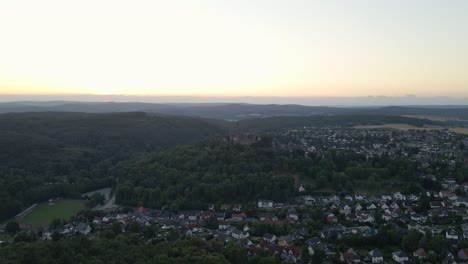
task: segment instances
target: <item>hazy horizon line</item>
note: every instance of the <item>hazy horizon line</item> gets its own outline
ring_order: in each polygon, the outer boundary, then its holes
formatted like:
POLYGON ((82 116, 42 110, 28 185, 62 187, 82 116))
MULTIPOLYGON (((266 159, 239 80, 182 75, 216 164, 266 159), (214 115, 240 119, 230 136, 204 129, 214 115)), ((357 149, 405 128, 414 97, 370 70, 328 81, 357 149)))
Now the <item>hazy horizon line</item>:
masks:
POLYGON ((7 103, 26 101, 43 101, 89 102, 95 103, 99 102, 134 103, 236 103, 259 104, 297 104, 301 105, 330 106, 378 106, 401 105, 468 105, 468 97, 438 96, 420 96, 414 95, 392 96, 371 96, 353 96, 349 97, 345 96, 336 97, 330 96, 306 96, 302 97, 294 96, 219 96, 175 95, 172 96, 168 95, 159 96, 155 95, 150 96, 134 95, 109 94, 105 95, 93 94, 0 94, 0 102, 7 103))

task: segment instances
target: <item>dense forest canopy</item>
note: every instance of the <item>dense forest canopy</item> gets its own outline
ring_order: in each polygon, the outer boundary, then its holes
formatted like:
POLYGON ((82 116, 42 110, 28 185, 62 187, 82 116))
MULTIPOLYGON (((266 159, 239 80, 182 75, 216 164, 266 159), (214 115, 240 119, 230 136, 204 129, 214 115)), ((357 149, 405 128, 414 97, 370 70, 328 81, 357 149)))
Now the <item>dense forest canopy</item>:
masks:
POLYGON ((116 175, 121 183, 118 187, 117 196, 117 201, 123 204, 135 206, 140 205, 158 208, 169 204, 174 209, 200 209, 205 208, 207 203, 236 201, 245 202, 261 198, 279 201, 286 201, 294 191, 294 180, 290 175, 296 172, 300 172, 305 160, 303 153, 276 150, 271 147, 271 139, 265 138, 251 146, 247 145, 231 144, 225 141, 209 141, 194 145, 182 146, 169 151, 128 162, 121 163, 116 169, 116 175))
POLYGON ((119 161, 144 153, 156 151, 179 144, 187 143, 214 136, 220 136, 225 133, 221 128, 203 120, 184 117, 166 117, 136 112, 130 113, 96 114, 74 113, 25 113, 0 115, 0 169, 0 220, 9 218, 34 203, 58 197, 78 197, 80 192, 110 186, 113 178, 111 167, 119 161))
POLYGON ((107 233, 103 233, 101 237, 97 237, 90 239, 83 235, 79 235, 64 239, 58 239, 55 241, 41 241, 31 242, 27 234, 22 234, 23 238, 18 238, 18 243, 7 245, 0 247, 1 262, 6 264, 21 263, 27 264, 34 263, 42 264, 59 263, 146 263, 171 264, 235 264, 248 263, 242 246, 233 243, 225 247, 223 241, 215 240, 205 241, 200 239, 182 240, 149 244, 141 244, 138 240, 138 233, 131 233, 127 235, 122 235, 116 236, 114 233, 110 239, 103 236, 107 233))

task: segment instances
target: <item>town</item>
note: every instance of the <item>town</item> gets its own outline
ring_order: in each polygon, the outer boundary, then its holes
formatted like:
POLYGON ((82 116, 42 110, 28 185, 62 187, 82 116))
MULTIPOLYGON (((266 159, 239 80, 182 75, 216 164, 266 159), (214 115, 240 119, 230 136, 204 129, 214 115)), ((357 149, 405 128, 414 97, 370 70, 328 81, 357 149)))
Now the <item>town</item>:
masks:
POLYGON ((205 210, 176 211, 165 209, 152 209, 141 206, 134 208, 125 206, 107 207, 77 215, 69 222, 57 222, 46 230, 30 230, 44 240, 53 240, 65 236, 72 236, 78 233, 91 237, 104 233, 109 236, 135 231, 143 243, 153 243, 181 238, 218 239, 226 244, 235 243, 242 247, 248 259, 261 255, 274 257, 289 263, 466 263, 468 259, 468 188, 467 175, 454 175, 455 167, 466 166, 468 160, 465 147, 468 147, 468 137, 445 130, 415 130, 405 131, 382 129, 325 128, 306 128, 272 133, 275 146, 291 151, 302 150, 306 156, 325 155, 330 150, 346 150, 369 158, 385 156, 392 160, 404 156, 416 163, 420 173, 414 177, 421 186, 428 186, 432 188, 420 188, 421 192, 379 190, 379 192, 329 193, 311 189, 309 184, 296 184, 295 197, 286 202, 261 199, 244 203, 222 203, 208 204, 205 210))

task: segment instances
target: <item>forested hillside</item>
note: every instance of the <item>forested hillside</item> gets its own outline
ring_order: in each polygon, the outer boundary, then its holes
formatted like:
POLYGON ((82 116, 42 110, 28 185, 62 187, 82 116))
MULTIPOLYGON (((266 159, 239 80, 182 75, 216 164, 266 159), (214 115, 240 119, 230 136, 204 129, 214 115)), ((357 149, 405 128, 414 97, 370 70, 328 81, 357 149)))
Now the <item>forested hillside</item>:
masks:
POLYGON ((122 163, 115 169, 121 183, 118 187, 117 196, 117 202, 125 205, 158 208, 169 205, 172 210, 185 209, 200 209, 205 208, 207 203, 226 202, 249 202, 260 198, 278 201, 286 201, 294 191, 294 179, 290 176, 296 172, 302 172, 305 162, 304 154, 273 149, 268 138, 264 139, 250 146, 230 143, 221 141, 210 141, 198 144, 178 147, 172 150, 134 161, 122 163))
POLYGON ((157 151, 165 148, 214 136, 222 136, 225 132, 217 126, 202 120, 184 117, 167 117, 135 112, 136 113, 100 114, 70 113, 34 113, 4 114, 0 115, 0 197, 0 220, 11 217, 32 203, 58 197, 70 197, 77 196, 79 192, 110 185, 113 174, 112 168, 115 163, 142 153, 157 151))

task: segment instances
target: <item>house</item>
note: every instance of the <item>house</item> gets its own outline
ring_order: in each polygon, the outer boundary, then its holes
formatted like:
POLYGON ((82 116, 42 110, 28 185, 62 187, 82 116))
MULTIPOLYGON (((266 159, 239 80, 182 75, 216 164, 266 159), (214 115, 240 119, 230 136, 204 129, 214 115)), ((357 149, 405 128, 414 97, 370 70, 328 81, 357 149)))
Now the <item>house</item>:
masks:
POLYGON ((229 222, 225 221, 219 221, 218 225, 218 229, 221 230, 226 230, 229 226, 229 222))
POLYGON ((233 221, 241 221, 246 217, 244 213, 240 213, 242 214, 232 214, 231 219, 233 221))
POLYGON ((419 197, 413 194, 410 194, 408 199, 411 201, 418 201, 419 199, 419 197))
POLYGON ((402 204, 403 207, 405 208, 409 208, 414 206, 416 204, 412 201, 408 201, 407 199, 407 201, 403 201, 402 204))
POLYGON ((221 210, 227 210, 231 209, 232 206, 228 204, 222 204, 220 207, 221 210))
POLYGON ((186 231, 185 236, 189 237, 193 236, 193 234, 192 229, 191 231, 190 229, 186 231))
POLYGON ((420 178, 423 179, 432 181, 436 181, 437 180, 435 176, 436 175, 428 174, 426 175, 421 175, 420 178))
POLYGON ((327 222, 331 224, 333 223, 337 223, 338 222, 338 218, 333 214, 329 214, 327 217, 327 222))
POLYGON ((366 197, 365 195, 355 194, 355 197, 354 197, 356 201, 364 201, 366 197))
POLYGON ((340 259, 342 262, 351 263, 360 263, 361 261, 361 259, 359 255, 354 249, 350 248, 345 252, 340 255, 340 259))
POLYGON ((312 197, 309 194, 308 196, 304 196, 304 203, 307 205, 311 205, 316 202, 316 199, 312 197))
POLYGON ((464 248, 459 250, 457 255, 459 259, 465 262, 468 261, 468 248, 464 248))
POLYGON ((450 229, 446 231, 446 238, 448 239, 457 240, 459 239, 458 232, 457 234, 456 230, 452 229, 450 229))
POLYGON ((430 233, 433 235, 437 235, 442 233, 444 231, 439 227, 433 226, 435 227, 430 228, 430 233))
POLYGON ((360 203, 357 203, 355 207, 355 211, 359 211, 363 210, 363 208, 360 203))
POLYGON ((336 204, 340 204, 341 200, 340 199, 337 195, 334 195, 330 197, 329 200, 330 202, 336 204))
POLYGON ((293 229, 291 230, 291 234, 292 234, 302 239, 304 236, 308 236, 309 234, 308 228, 304 227, 302 227, 297 229, 293 229))
POLYGON ((249 237, 249 233, 248 232, 244 232, 236 229, 231 233, 233 234, 231 234, 233 238, 238 239, 245 239, 249 237))
POLYGON ((258 203, 258 207, 261 208, 273 208, 273 201, 269 200, 259 200, 258 203))
POLYGON ((359 222, 366 223, 372 223, 376 220, 375 219, 372 215, 368 215, 364 218, 359 219, 359 222))
POLYGON ((398 201, 402 201, 406 200, 406 196, 400 193, 401 192, 397 192, 393 194, 393 198, 398 201))
POLYGON ((189 221, 197 221, 199 217, 199 214, 196 212, 190 212, 192 213, 188 213, 188 217, 189 221))
POLYGON ((454 190, 457 186, 456 182, 454 178, 445 178, 442 180, 442 184, 441 184, 443 189, 447 189, 454 190))
POLYGON ((443 204, 439 201, 431 201, 430 204, 430 208, 433 209, 440 208, 442 205, 443 204))
POLYGON ((397 209, 399 209, 399 205, 395 202, 393 202, 390 204, 390 208, 397 209))
POLYGON ((242 206, 238 204, 234 205, 232 209, 233 209, 234 212, 241 212, 242 206))
POLYGON ((424 250, 426 249, 421 248, 413 252, 413 256, 416 258, 420 260, 426 259, 428 257, 428 253, 424 250))
POLYGON ((295 209, 289 209, 288 211, 287 218, 294 219, 296 222, 299 218, 298 214, 295 209))
POLYGON ((77 225, 75 231, 76 229, 76 232, 86 235, 87 235, 91 232, 92 228, 87 224, 85 223, 81 223, 77 225))
POLYGON ((382 216, 382 219, 386 221, 390 221, 392 218, 391 214, 390 214, 386 212, 386 214, 385 212, 382 216))
POLYGON ((416 213, 414 209, 411 207, 407 208, 406 207, 405 214, 407 214, 412 215, 416 213))
POLYGON ((160 220, 159 223, 162 229, 166 230, 170 229, 174 229, 177 223, 176 221, 172 220, 160 220))
POLYGON ((93 222, 92 223, 96 225, 97 224, 101 224, 103 222, 103 218, 101 217, 94 217, 93 222))
POLYGON ((224 233, 223 233, 216 231, 217 232, 212 232, 213 237, 219 238, 220 240, 225 242, 226 243, 233 241, 235 241, 234 238, 224 233))
POLYGON ((216 217, 218 221, 222 221, 225 220, 226 214, 224 213, 218 213, 217 212, 216 217))
POLYGON ((375 221, 375 218, 371 215, 367 213, 360 211, 358 212, 356 212, 356 218, 359 222, 364 223, 371 223, 375 221))
MULTIPOLYGON (((41 238, 43 240, 52 240, 52 233, 50 232, 44 232, 41 238)), ((1 245, 1 240, 0 243, 1 245)))
POLYGON ((275 234, 265 233, 263 237, 263 240, 269 243, 274 243, 277 239, 275 235, 273 235, 275 234))
POLYGON ((465 223, 461 225, 461 229, 464 231, 468 231, 468 223, 465 223))
POLYGON ((368 253, 369 258, 371 259, 372 263, 383 263, 384 261, 382 252, 378 249, 374 249, 368 253))
POLYGON ((300 193, 306 192, 306 190, 303 186, 302 184, 301 184, 298 190, 300 193))
POLYGON ((375 204, 371 203, 369 206, 368 204, 366 208, 368 209, 366 210, 373 210, 377 209, 377 206, 375 204))
POLYGON ((408 255, 404 252, 400 250, 400 251, 393 252, 392 255, 393 260, 398 263, 403 263, 409 260, 409 259, 408 255))
POLYGON ((421 223, 421 222, 425 222, 427 221, 427 217, 416 213, 415 213, 411 215, 411 220, 414 221, 421 223))
POLYGON ((260 221, 264 221, 269 220, 277 221, 278 219, 275 215, 274 213, 270 213, 266 212, 264 213, 260 213, 259 216, 260 221))
POLYGON ((447 198, 451 200, 456 200, 457 196, 453 192, 449 191, 440 191, 439 193, 439 197, 442 198, 447 198))
POLYGON ((461 185, 464 190, 467 191, 468 191, 468 182, 463 182, 465 183, 461 183, 463 184, 461 185))
POLYGON ((350 214, 352 210, 351 206, 350 206, 346 204, 345 204, 341 206, 339 211, 341 215, 342 214, 346 214, 344 215, 350 214))
POLYGON ((277 239, 278 241, 278 245, 283 246, 290 246, 294 244, 294 237, 289 235, 287 236, 282 236, 277 239))
POLYGON ((459 207, 463 205, 466 207, 468 207, 468 198, 464 197, 458 197, 454 204, 455 204, 455 206, 459 207))
POLYGON ((380 199, 375 196, 370 196, 368 199, 369 202, 372 203, 376 203, 380 202, 380 199))
POLYGON ((308 250, 310 254, 310 255, 314 255, 314 254, 316 250, 325 251, 327 250, 327 248, 326 244, 321 241, 318 237, 314 237, 309 239, 304 243, 308 246, 308 250))
POLYGON ((381 197, 382 200, 385 201, 390 201, 392 200, 392 196, 389 194, 382 194, 381 197))
POLYGON ((457 261, 456 263, 455 258, 453 254, 449 251, 447 251, 445 255, 445 257, 443 261, 441 262, 444 264, 457 264, 457 261))
POLYGON ((323 238, 338 239, 342 238, 347 229, 345 226, 339 224, 337 225, 326 227, 321 231, 321 237, 323 238))

